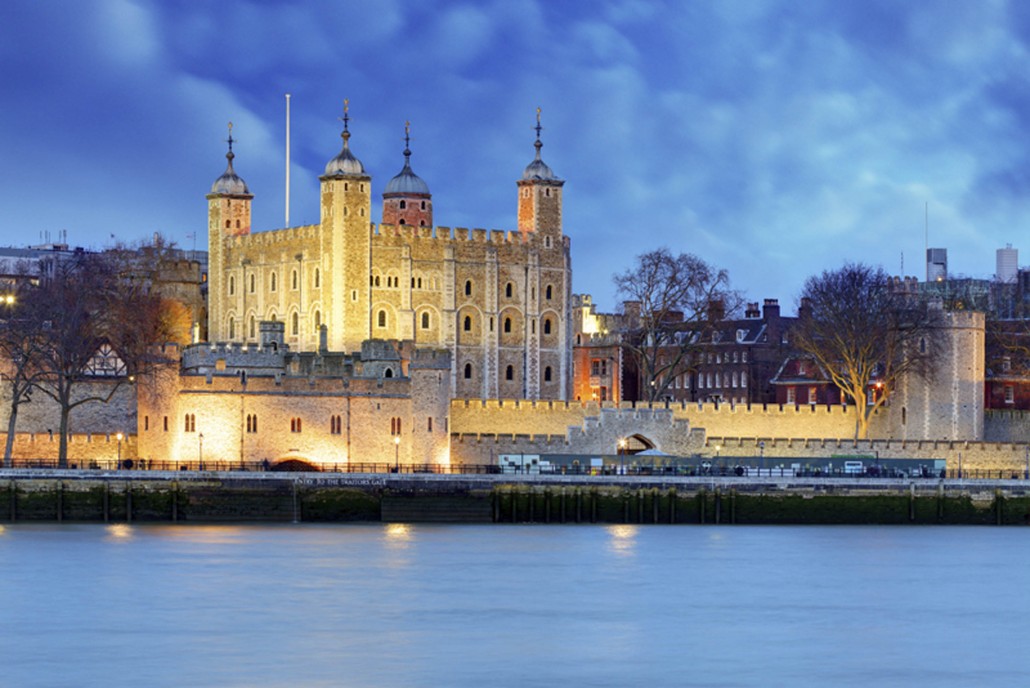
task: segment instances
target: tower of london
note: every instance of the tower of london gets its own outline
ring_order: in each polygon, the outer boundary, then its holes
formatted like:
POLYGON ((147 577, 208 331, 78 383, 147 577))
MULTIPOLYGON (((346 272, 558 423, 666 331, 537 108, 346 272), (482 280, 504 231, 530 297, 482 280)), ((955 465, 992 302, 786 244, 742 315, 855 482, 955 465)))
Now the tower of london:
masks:
POLYGON ((227 170, 215 181, 208 196, 209 268, 208 325, 211 342, 258 343, 261 321, 283 322, 285 344, 297 352, 318 350, 320 346, 339 352, 358 352, 367 339, 409 341, 417 348, 440 349, 450 352, 449 394, 455 398, 569 399, 571 375, 571 277, 570 244, 562 229, 562 192, 564 183, 541 158, 540 119, 538 110, 534 157, 517 181, 517 229, 506 231, 435 226, 433 200, 428 184, 413 171, 407 134, 402 169, 383 188, 381 223, 371 218, 373 178, 351 148, 350 115, 345 107, 341 151, 327 162, 320 180, 320 223, 253 233, 251 225, 252 193, 235 170, 230 134, 227 170))

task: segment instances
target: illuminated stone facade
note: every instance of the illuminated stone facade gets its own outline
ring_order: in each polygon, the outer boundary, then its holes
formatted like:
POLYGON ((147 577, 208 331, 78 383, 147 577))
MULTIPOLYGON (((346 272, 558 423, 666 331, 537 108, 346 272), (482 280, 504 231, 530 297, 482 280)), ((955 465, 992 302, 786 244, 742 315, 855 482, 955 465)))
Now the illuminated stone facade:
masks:
POLYGON ((428 187, 411 172, 407 149, 404 169, 387 185, 383 203, 384 223, 377 225, 371 219, 372 178, 349 149, 348 119, 345 115, 342 151, 328 163, 321 181, 321 223, 255 233, 251 232, 251 192, 234 171, 230 142, 228 170, 215 183, 209 196, 209 340, 221 342, 257 342, 260 321, 285 322, 285 344, 300 352, 317 350, 321 326, 325 326, 329 351, 357 352, 368 339, 411 341, 414 346, 448 350, 452 358, 447 395, 458 398, 568 399, 571 379, 571 272, 569 239, 562 234, 562 182, 540 158, 539 127, 534 158, 517 184, 517 231, 432 227, 433 207, 428 187))

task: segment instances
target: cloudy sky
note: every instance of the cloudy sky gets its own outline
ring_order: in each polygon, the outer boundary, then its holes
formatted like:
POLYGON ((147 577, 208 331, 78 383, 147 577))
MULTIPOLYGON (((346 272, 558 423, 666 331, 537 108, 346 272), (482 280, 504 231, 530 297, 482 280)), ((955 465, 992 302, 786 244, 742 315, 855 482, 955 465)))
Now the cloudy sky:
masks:
POLYGON ((733 284, 753 299, 778 298, 791 309, 805 277, 851 258, 924 278, 925 217, 929 217, 929 245, 948 248, 951 272, 986 278, 995 272, 995 250, 1009 243, 1030 256, 1030 2, 995 0, 710 0, 551 2, 546 0, 285 2, 263 1, 5 0, 0 11, 0 244, 23 246, 66 230, 70 244, 95 247, 164 233, 186 248, 206 245, 206 191, 224 169, 226 122, 234 121, 236 168, 253 192, 256 231, 284 226, 284 93, 292 93, 291 225, 318 222, 318 174, 339 149, 342 100, 350 98, 352 149, 373 176, 374 200, 402 165, 404 121, 412 121, 412 167, 431 186, 437 225, 514 229, 517 180, 533 156, 535 107, 543 109, 543 158, 565 181, 565 231, 573 240, 574 291, 592 293, 604 311, 617 305, 610 275, 627 267, 635 255, 662 246, 692 253, 729 270, 733 284))

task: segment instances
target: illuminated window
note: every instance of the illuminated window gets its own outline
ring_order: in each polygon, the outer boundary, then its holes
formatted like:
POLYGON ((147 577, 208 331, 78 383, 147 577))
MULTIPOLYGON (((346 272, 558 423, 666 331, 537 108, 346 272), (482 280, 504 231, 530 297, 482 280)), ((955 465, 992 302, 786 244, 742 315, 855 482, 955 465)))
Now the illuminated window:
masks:
POLYGON ((786 393, 786 404, 795 404, 796 396, 795 386, 788 386, 786 393))

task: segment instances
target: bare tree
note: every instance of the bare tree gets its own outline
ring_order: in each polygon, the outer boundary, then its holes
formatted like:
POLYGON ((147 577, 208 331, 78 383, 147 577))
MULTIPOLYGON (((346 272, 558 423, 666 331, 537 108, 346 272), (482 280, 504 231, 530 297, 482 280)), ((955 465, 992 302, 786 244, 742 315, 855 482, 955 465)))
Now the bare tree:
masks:
POLYGON ((153 344, 164 340, 166 323, 161 308, 161 300, 147 281, 125 270, 126 266, 115 253, 103 254, 80 253, 55 263, 53 272, 23 294, 23 308, 42 324, 39 336, 40 346, 33 353, 33 365, 37 371, 33 386, 55 401, 60 411, 58 460, 61 467, 67 466, 69 418, 75 408, 90 402, 108 403, 120 389, 142 372, 162 362, 153 344))
POLYGON ((639 304, 639 317, 631 330, 624 333, 623 344, 632 354, 637 364, 643 388, 639 394, 650 402, 660 398, 678 376, 697 367, 697 357, 691 354, 707 342, 719 321, 736 310, 742 300, 739 294, 730 289, 728 273, 712 266, 696 256, 685 253, 675 256, 665 247, 637 256, 634 267, 613 277, 619 297, 639 304))
POLYGON ((899 288, 882 269, 848 262, 841 268, 808 278, 803 289, 798 323, 793 332, 794 344, 815 358, 828 373, 832 381, 856 406, 856 438, 867 438, 871 416, 887 402, 900 379, 909 373, 928 377, 940 349, 941 310, 939 305, 899 288))
POLYGON ((21 405, 31 401, 31 393, 41 373, 36 364, 41 344, 42 323, 23 307, 21 297, 32 284, 23 269, 10 289, 2 294, 0 329, 0 353, 6 378, 10 384, 10 402, 6 442, 4 452, 4 466, 9 468, 12 464, 13 447, 16 434, 18 413, 21 405))

